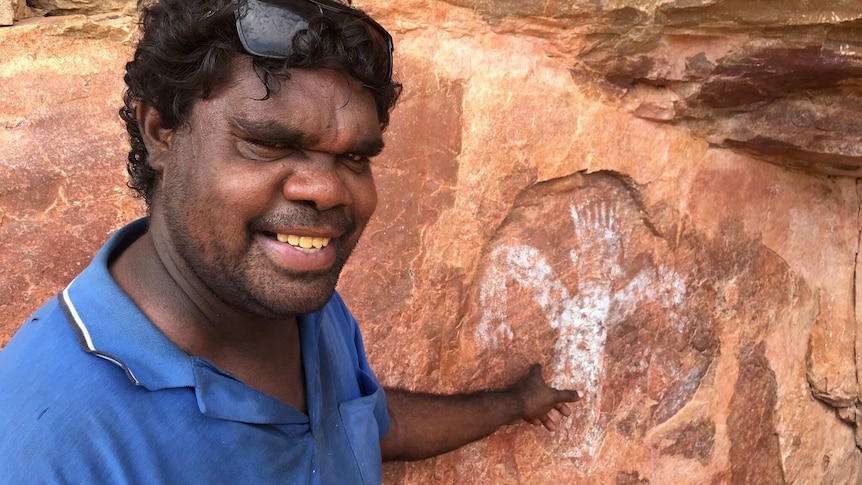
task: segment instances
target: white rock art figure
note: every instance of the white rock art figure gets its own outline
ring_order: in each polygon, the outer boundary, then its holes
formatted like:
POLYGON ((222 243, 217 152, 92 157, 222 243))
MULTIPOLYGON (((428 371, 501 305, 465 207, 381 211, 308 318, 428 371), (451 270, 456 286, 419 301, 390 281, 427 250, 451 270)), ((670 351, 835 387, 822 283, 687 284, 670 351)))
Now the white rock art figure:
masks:
POLYGON ((631 315, 642 303, 659 301, 668 309, 681 303, 685 292, 684 281, 670 269, 647 267, 632 277, 625 274, 621 265, 626 242, 631 236, 632 226, 620 224, 625 209, 611 201, 600 199, 588 199, 570 202, 570 213, 576 245, 568 253, 573 269, 563 274, 574 274, 576 283, 567 285, 554 271, 546 256, 538 249, 521 241, 504 241, 491 251, 491 263, 481 283, 480 302, 484 313, 475 335, 478 345, 494 349, 503 339, 512 340, 514 335, 506 320, 503 302, 507 296, 507 284, 515 283, 530 294, 549 324, 558 334, 554 349, 554 375, 551 382, 556 387, 578 389, 582 396, 584 413, 579 416, 586 434, 571 441, 574 446, 563 453, 579 462, 586 462, 595 457, 604 435, 604 423, 600 416, 604 349, 609 329, 631 315))

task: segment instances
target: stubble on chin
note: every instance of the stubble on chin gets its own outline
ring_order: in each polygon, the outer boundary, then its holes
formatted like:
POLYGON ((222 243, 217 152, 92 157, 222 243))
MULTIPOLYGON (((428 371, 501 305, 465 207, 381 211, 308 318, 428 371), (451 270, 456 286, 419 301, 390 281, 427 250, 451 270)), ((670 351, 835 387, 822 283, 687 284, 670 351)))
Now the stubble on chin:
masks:
POLYGON ((181 238, 177 248, 197 279, 202 282, 210 293, 236 311, 265 320, 280 320, 314 312, 324 307, 333 295, 342 269, 352 252, 355 243, 339 249, 335 262, 328 270, 313 272, 289 272, 270 263, 264 252, 255 248, 252 238, 247 241, 242 259, 231 257, 212 248, 198 247, 181 238))

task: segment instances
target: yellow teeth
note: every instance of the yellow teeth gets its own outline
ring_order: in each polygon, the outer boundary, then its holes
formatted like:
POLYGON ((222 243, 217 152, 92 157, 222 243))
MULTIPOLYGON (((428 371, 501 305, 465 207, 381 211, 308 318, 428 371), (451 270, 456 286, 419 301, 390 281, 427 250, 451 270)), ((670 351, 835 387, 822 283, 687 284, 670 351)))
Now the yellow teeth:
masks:
POLYGON ((330 244, 331 238, 301 236, 278 233, 275 238, 280 242, 289 244, 293 246, 297 249, 307 253, 313 253, 318 251, 330 244))

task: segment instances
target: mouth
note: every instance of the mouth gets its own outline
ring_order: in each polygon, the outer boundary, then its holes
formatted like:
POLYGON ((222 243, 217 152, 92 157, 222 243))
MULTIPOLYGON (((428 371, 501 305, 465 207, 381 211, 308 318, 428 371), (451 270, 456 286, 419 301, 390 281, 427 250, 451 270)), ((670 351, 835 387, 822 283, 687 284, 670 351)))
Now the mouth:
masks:
POLYGON ((277 241, 281 243, 289 245, 296 250, 308 254, 313 254, 318 252, 329 245, 331 238, 327 237, 317 237, 278 233, 266 232, 265 235, 269 238, 277 241))

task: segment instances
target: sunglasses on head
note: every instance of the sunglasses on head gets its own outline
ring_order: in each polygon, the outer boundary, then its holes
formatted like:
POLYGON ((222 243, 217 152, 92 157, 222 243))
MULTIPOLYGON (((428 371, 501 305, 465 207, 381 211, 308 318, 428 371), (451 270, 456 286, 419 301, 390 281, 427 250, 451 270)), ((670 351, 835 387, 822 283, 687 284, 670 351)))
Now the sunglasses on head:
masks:
POLYGON ((387 83, 391 81, 392 71, 393 42, 391 36, 381 25, 365 14, 348 6, 333 0, 248 0, 246 5, 235 10, 237 32, 244 49, 250 54, 261 57, 279 59, 284 59, 290 56, 293 46, 293 40, 296 34, 307 27, 310 18, 331 13, 348 15, 364 23, 367 27, 373 41, 382 43, 388 54, 385 67, 387 83))

